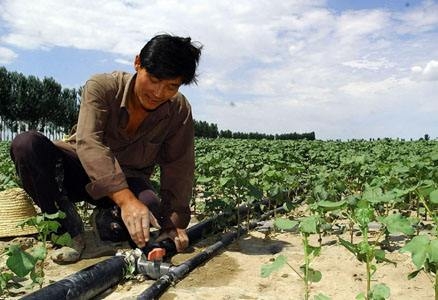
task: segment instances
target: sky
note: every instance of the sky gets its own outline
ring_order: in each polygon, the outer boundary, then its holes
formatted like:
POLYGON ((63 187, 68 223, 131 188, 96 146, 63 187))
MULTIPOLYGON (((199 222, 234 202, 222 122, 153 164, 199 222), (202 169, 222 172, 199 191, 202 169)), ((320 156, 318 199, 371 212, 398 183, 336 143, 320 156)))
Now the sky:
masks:
POLYGON ((204 46, 198 70, 198 85, 182 86, 180 91, 188 97, 196 120, 217 124, 220 130, 263 133, 270 134, 315 132, 317 140, 388 138, 418 139, 427 134, 433 139, 438 138, 438 0, 412 1, 380 0, 241 0, 237 1, 189 0, 94 0, 0 0, 0 65, 8 70, 39 77, 52 77, 64 87, 79 88, 91 75, 117 70, 134 72, 133 60, 145 43, 156 34, 165 33, 187 37, 204 46))

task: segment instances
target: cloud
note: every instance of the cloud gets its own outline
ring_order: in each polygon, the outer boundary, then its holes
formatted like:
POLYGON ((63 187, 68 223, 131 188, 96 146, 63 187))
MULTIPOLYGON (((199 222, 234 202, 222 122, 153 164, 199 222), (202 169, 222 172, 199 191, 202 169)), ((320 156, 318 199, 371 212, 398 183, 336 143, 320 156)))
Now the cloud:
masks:
POLYGON ((133 61, 130 61, 125 59, 118 58, 114 60, 116 61, 115 62, 119 63, 119 64, 132 66, 133 65, 133 61))
POLYGON ((372 35, 378 35, 384 27, 385 28, 389 23, 389 16, 390 16, 387 12, 376 10, 360 10, 358 11, 348 11, 343 14, 338 18, 337 27, 337 33, 341 38, 348 39, 358 39, 365 36, 372 35))
POLYGON ((435 1, 427 0, 428 1, 423 1, 423 5, 417 6, 414 8, 402 13, 395 13, 393 17, 396 20, 400 22, 397 27, 395 27, 396 30, 402 33, 416 34, 417 35, 422 32, 428 32, 426 31, 436 30, 436 26, 438 25, 438 5, 435 1))
POLYGON ((14 51, 8 48, 2 47, 0 45, 0 63, 3 64, 8 64, 15 60, 18 56, 14 51))
POLYGON ((386 59, 381 59, 376 61, 372 61, 364 59, 358 59, 360 60, 355 60, 343 63, 342 64, 350 67, 359 69, 378 70, 384 68, 388 68, 393 66, 394 65, 390 63, 385 60, 386 59))
POLYGON ((351 96, 360 97, 373 97, 377 94, 383 94, 387 92, 392 89, 403 88, 403 85, 406 84, 406 79, 397 79, 393 77, 389 77, 384 80, 380 81, 365 81, 351 82, 345 85, 340 87, 339 90, 351 96))
POLYGON ((424 68, 420 66, 413 66, 411 69, 415 79, 421 80, 432 81, 438 81, 438 60, 432 60, 428 62, 424 68))
MULTIPOLYGON (((158 33, 165 32, 192 37, 204 45, 199 72, 199 86, 185 88, 191 99, 196 118, 217 123, 220 128, 240 131, 253 129, 262 132, 315 131, 320 138, 365 137, 381 133, 385 127, 385 135, 399 135, 401 126, 385 125, 385 117, 390 116, 402 124, 406 116, 422 120, 421 115, 435 110, 435 99, 438 89, 433 83, 438 79, 438 4, 431 0, 397 11, 386 9, 355 9, 336 11, 330 8, 325 0, 304 1, 287 0, 198 1, 194 0, 174 1, 107 0, 83 1, 40 0, 34 7, 24 0, 3 0, 0 15, 1 22, 5 25, 0 37, 1 44, 25 51, 51 50, 61 47, 99 51, 103 57, 120 64, 132 65, 134 56, 149 38, 158 33)), ((415 136, 420 130, 420 124, 414 124, 402 134, 415 136)), ((0 48, 0 60, 4 56, 5 48, 0 48)), ((8 62, 17 57, 9 52, 8 62)))
POLYGON ((423 74, 427 79, 433 81, 437 81, 438 79, 438 61, 434 60, 433 60, 429 62, 424 69, 423 74))

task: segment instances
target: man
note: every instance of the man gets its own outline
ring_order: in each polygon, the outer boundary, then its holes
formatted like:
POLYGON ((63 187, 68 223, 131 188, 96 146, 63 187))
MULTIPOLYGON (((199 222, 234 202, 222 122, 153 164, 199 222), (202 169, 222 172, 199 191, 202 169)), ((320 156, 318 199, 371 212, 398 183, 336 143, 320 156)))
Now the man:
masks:
POLYGON ((134 243, 141 248, 149 241, 150 225, 161 229, 161 238, 170 237, 174 242, 178 251, 184 250, 189 243, 186 231, 190 218, 189 202, 192 190, 194 171, 194 127, 189 102, 179 91, 180 86, 196 82, 196 71, 202 47, 192 43, 190 39, 165 34, 153 37, 135 58, 134 65, 136 73, 132 75, 122 72, 95 75, 86 82, 83 92, 76 133, 65 142, 53 143, 37 131, 22 133, 15 138, 11 146, 11 155, 24 188, 43 212, 54 213, 59 209, 67 213, 67 218, 60 221, 62 228, 73 236, 73 245, 66 253, 64 248, 52 258, 59 263, 67 263, 79 260, 84 247, 82 222, 71 202, 85 200, 110 212, 111 224, 103 224, 108 216, 96 221, 100 236, 110 240, 123 239, 123 231, 127 232, 134 243), (149 180, 156 164, 160 167, 160 202, 149 180), (119 216, 123 222, 113 221, 119 216), (121 232, 122 238, 116 235, 121 232))

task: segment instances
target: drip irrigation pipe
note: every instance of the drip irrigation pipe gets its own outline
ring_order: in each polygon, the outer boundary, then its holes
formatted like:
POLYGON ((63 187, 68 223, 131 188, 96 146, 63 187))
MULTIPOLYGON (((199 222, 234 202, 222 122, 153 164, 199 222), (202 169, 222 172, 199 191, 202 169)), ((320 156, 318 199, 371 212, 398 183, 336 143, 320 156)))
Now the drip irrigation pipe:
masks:
POLYGON ((251 229, 255 228, 260 221, 270 217, 275 213, 280 212, 284 212, 284 207, 279 207, 264 214, 258 219, 260 220, 250 222, 245 228, 239 226, 235 231, 226 233, 222 236, 221 240, 211 245, 198 254, 187 260, 181 264, 174 266, 169 269, 169 273, 163 275, 154 282, 154 283, 136 298, 139 300, 147 300, 158 299, 167 289, 171 285, 184 278, 187 274, 219 253, 219 251, 229 245, 240 236, 247 233, 251 229))
MULTIPOLYGON (((125 272, 127 265, 124 256, 115 256, 98 263, 97 263, 75 273, 23 297, 22 300, 53 299, 90 299, 117 284, 124 278, 125 272)), ((190 227, 187 231, 188 236, 190 241, 197 241, 203 238, 207 232, 213 232, 216 219, 207 219, 190 227)), ((169 240, 165 240, 159 243, 156 243, 142 250, 147 255, 150 250, 154 247, 166 248, 166 257, 170 257, 176 253, 175 244, 169 240)))
MULTIPOLYGON (((119 283, 124 277, 127 264, 123 256, 115 256, 98 263, 97 263, 75 273, 23 297, 22 300, 53 299, 90 299, 119 283)), ((222 217, 224 220, 231 215, 231 213, 222 213, 215 217, 204 220, 190 227, 187 231, 188 236, 191 244, 202 239, 208 233, 212 233, 222 229, 220 225, 222 217)), ((152 246, 157 247, 161 247, 166 249, 166 258, 174 255, 176 251, 174 243, 170 240, 166 240, 152 246)), ((251 206, 243 205, 238 208, 240 216, 245 216, 251 213, 251 206)), ((142 250, 147 255, 151 248, 150 246, 142 250)))

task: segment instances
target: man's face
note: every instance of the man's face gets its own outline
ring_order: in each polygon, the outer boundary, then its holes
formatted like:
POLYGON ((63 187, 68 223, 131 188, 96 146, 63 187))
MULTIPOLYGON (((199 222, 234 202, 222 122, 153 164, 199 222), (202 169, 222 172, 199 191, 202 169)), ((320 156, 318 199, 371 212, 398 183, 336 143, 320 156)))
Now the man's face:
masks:
POLYGON ((159 106, 167 101, 177 93, 182 83, 182 78, 180 77, 172 79, 159 79, 148 73, 146 69, 142 67, 137 68, 137 75, 134 87, 134 93, 140 104, 147 110, 154 110, 159 106))

